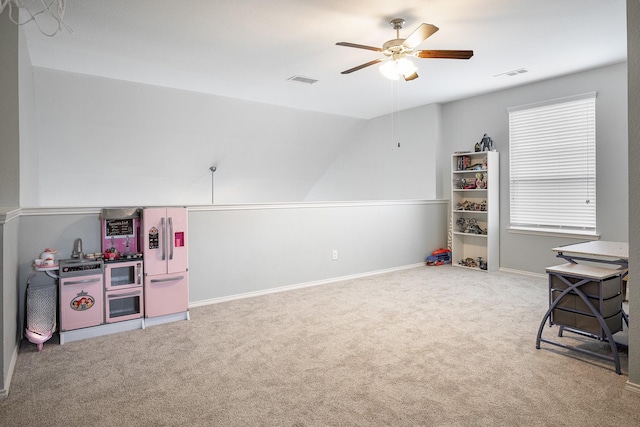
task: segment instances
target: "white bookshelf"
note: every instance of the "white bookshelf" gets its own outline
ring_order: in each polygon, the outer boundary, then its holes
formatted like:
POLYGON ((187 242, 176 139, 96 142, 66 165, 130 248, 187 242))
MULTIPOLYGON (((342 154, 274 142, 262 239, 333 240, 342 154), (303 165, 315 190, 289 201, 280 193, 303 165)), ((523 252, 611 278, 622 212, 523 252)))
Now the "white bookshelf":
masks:
POLYGON ((497 271, 499 266, 499 152, 470 152, 468 153, 453 153, 451 164, 451 206, 452 234, 451 245, 452 265, 463 268, 469 268, 484 271, 497 271), (480 174, 486 186, 481 181, 476 188, 477 174, 480 174), (471 262, 466 265, 460 261, 470 259, 477 265, 471 262), (486 263, 486 270, 481 268, 480 259, 486 263))

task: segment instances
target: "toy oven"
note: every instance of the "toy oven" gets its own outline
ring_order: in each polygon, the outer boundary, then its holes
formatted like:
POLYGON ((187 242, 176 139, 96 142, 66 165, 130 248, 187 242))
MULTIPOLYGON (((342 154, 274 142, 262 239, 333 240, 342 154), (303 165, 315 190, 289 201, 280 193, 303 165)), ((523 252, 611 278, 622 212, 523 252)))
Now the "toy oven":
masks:
POLYGON ((133 288, 127 288, 109 292, 105 292, 105 319, 107 323, 111 323, 140 318, 143 316, 144 308, 143 287, 135 287, 133 288))

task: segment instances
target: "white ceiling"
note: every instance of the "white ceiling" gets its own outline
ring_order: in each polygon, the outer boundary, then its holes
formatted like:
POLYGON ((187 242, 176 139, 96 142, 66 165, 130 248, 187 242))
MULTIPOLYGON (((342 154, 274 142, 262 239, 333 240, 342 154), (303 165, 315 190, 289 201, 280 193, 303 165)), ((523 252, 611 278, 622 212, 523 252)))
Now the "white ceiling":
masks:
MULTIPOLYGON (((626 60, 626 0, 409 0, 405 1, 369 0, 67 0, 64 21, 74 32, 45 37, 32 22, 24 26, 31 62, 35 66, 201 92, 314 111, 364 118, 371 118, 398 110, 438 102, 445 102, 626 60), (405 18, 406 24, 400 35, 404 39, 423 21, 441 28, 417 49, 469 49, 476 54, 469 60, 415 59, 420 78, 409 82, 391 82, 382 76, 375 65, 347 75, 339 72, 383 56, 373 51, 336 46, 339 40, 378 47, 396 35, 387 22, 396 17, 405 18), (310 85, 288 81, 294 75, 318 79, 317 83, 310 85), (525 67, 529 72, 513 77, 499 74, 525 67)), ((50 31, 52 27, 42 14, 39 18, 43 30, 50 31)), ((40 0, 28 0, 35 12, 40 0)))

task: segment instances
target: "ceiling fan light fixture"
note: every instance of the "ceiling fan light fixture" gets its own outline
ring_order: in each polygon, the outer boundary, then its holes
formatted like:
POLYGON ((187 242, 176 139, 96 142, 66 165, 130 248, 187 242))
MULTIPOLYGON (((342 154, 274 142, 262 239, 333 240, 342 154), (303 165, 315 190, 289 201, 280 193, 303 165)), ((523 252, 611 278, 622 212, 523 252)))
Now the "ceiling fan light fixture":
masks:
POLYGON ((416 73, 417 69, 413 62, 405 57, 402 58, 396 61, 397 67, 398 72, 404 76, 407 76, 416 73))
POLYGON ((406 80, 412 80, 411 76, 417 77, 417 67, 410 60, 405 57, 403 57, 395 60, 391 59, 380 66, 380 72, 387 78, 393 80, 398 80, 401 74, 406 80))
POLYGON ((399 79, 399 75, 398 68, 396 62, 397 61, 390 60, 383 63, 380 67, 380 72, 387 78, 391 80, 397 80, 399 79))

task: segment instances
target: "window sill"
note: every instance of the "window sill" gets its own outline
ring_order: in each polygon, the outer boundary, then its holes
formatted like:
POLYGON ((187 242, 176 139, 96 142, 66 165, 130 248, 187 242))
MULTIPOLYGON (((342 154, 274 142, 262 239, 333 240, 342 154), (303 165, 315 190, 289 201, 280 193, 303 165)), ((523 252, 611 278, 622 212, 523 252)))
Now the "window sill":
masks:
POLYGON ((545 236, 572 238, 583 240, 600 240, 600 235, 595 232, 577 231, 561 230, 537 228, 517 227, 508 227, 507 230, 509 233, 545 236))

